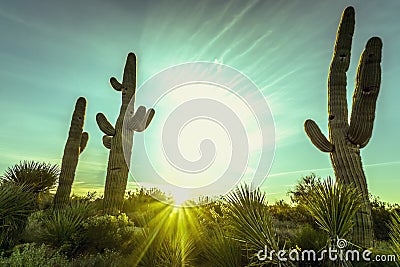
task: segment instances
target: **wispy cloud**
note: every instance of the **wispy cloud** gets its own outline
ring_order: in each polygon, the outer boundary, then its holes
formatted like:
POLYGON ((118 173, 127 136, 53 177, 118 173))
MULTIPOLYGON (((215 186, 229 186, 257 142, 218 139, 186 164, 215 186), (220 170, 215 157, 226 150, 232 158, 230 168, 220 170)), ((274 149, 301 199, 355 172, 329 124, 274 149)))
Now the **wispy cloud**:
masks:
POLYGON ((213 38, 209 41, 207 46, 205 46, 203 50, 200 51, 198 55, 199 55, 198 58, 202 58, 209 48, 222 37, 226 33, 230 30, 244 17, 246 13, 258 3, 258 1, 252 1, 252 3, 248 5, 236 16, 228 23, 229 24, 213 38))
MULTIPOLYGON (((287 175, 294 174, 311 173, 321 171, 329 171, 333 169, 330 167, 328 168, 323 168, 311 169, 307 169, 292 171, 269 174, 269 177, 275 177, 287 175)), ((367 168, 378 167, 382 166, 386 166, 399 165, 400 163, 400 161, 394 161, 390 162, 385 162, 379 163, 365 164, 364 167, 367 168)))

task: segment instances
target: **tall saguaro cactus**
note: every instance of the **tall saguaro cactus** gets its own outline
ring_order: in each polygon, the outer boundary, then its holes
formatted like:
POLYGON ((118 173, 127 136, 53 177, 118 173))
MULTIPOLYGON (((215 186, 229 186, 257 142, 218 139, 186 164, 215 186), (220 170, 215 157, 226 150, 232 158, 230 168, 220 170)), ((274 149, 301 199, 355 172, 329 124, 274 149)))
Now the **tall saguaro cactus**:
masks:
POLYGON ((59 180, 59 185, 56 192, 54 199, 54 205, 56 209, 62 208, 69 203, 69 199, 77 165, 79 157, 85 148, 87 144, 89 136, 87 132, 83 132, 83 128, 84 124, 86 108, 86 98, 80 97, 77 101, 75 107, 72 117, 69 132, 68 138, 64 150, 64 154, 62 160, 61 170, 59 180))
POLYGON ((352 105, 351 117, 349 123, 346 94, 346 74, 350 61, 350 54, 355 21, 354 7, 347 7, 343 13, 337 34, 333 57, 330 67, 328 82, 328 111, 329 141, 323 134, 313 119, 305 121, 305 130, 314 145, 323 152, 329 152, 336 178, 341 183, 357 187, 364 201, 361 210, 356 214, 353 232, 353 242, 364 247, 372 246, 373 236, 373 230, 367 184, 361 161, 360 149, 367 145, 371 137, 375 115, 376 103, 379 91, 381 79, 381 59, 382 41, 377 36, 369 39, 359 61, 352 105))
POLYGON ((104 212, 110 214, 114 214, 118 213, 122 206, 127 183, 134 132, 142 132, 148 127, 155 113, 153 109, 146 110, 142 105, 134 113, 134 105, 136 86, 136 57, 134 53, 129 53, 126 62, 124 70, 122 83, 118 82, 113 76, 110 80, 111 86, 117 91, 122 93, 122 102, 119 115, 116 122, 115 127, 109 122, 103 113, 98 113, 96 116, 97 123, 101 131, 105 134, 103 137, 103 145, 110 150, 107 171, 104 195, 104 212))

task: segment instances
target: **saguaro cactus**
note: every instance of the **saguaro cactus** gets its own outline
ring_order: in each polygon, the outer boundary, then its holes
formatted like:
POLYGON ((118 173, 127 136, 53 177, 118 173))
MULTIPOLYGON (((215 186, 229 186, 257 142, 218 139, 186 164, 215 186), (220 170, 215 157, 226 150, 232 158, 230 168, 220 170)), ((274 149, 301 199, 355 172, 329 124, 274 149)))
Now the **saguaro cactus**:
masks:
POLYGON ((54 199, 54 205, 56 209, 62 208, 69 203, 69 199, 72 185, 74 180, 76 168, 78 163, 79 156, 83 151, 87 144, 89 136, 87 132, 83 132, 83 128, 84 124, 86 107, 86 98, 80 97, 77 101, 75 107, 72 117, 69 132, 68 138, 65 146, 63 155, 60 175, 59 180, 59 185, 56 192, 54 199))
POLYGON ((103 137, 103 145, 110 150, 107 171, 104 195, 104 212, 110 214, 114 214, 118 213, 122 206, 127 183, 133 139, 134 131, 141 132, 147 128, 156 112, 152 108, 146 111, 146 107, 140 106, 134 113, 134 105, 136 85, 136 57, 134 53, 129 53, 126 62, 124 70, 122 83, 118 82, 113 76, 110 80, 111 86, 117 91, 122 93, 122 102, 119 115, 114 128, 103 113, 97 113, 96 118, 98 126, 105 135, 103 137), (127 113, 127 118, 124 117, 127 113))
POLYGON ((377 36, 369 39, 359 61, 352 105, 351 117, 349 123, 348 116, 346 93, 346 74, 350 61, 350 54, 355 21, 354 7, 347 7, 343 13, 337 34, 333 57, 330 67, 328 82, 328 111, 329 141, 323 134, 315 122, 311 120, 305 121, 305 130, 314 145, 323 152, 329 152, 337 181, 357 188, 364 199, 361 210, 356 214, 352 237, 353 242, 364 247, 372 246, 373 236, 373 230, 371 216, 371 209, 369 201, 367 184, 360 155, 360 149, 367 145, 371 137, 375 115, 376 102, 380 87, 381 73, 381 59, 382 41, 377 36))

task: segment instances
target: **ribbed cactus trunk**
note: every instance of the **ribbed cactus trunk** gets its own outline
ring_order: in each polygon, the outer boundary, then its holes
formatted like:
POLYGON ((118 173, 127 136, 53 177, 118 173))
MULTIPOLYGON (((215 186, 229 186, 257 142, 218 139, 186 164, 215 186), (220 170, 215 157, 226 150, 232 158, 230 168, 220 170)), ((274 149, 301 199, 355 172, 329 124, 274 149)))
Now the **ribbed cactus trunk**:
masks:
POLYGON ((381 71, 380 67, 382 43, 378 37, 374 37, 367 41, 366 47, 361 56, 358 68, 352 106, 351 118, 349 123, 348 116, 346 92, 347 79, 346 75, 350 62, 350 54, 355 22, 355 15, 353 7, 347 7, 343 13, 338 31, 328 79, 328 112, 329 140, 324 136, 315 122, 311 120, 305 121, 305 131, 315 146, 323 152, 329 152, 337 181, 344 184, 357 187, 363 199, 363 206, 356 215, 352 236, 352 240, 355 244, 365 247, 371 247, 373 240, 373 229, 367 183, 362 164, 360 153, 360 149, 366 146, 371 137, 375 115, 376 103, 380 87, 381 71))
POLYGON ((86 108, 86 98, 80 97, 77 101, 75 107, 72 117, 69 132, 68 138, 65 146, 63 155, 60 175, 59 180, 59 185, 56 192, 54 199, 54 208, 59 209, 65 207, 69 202, 70 198, 71 188, 74 180, 76 168, 78 163, 79 156, 83 151, 87 144, 89 136, 87 132, 83 132, 83 128, 84 124, 86 108))
POLYGON ((125 65, 122 83, 118 82, 116 78, 112 77, 109 81, 115 90, 122 93, 122 102, 119 115, 116 122, 115 127, 109 122, 103 113, 97 113, 96 118, 98 126, 105 135, 103 137, 103 145, 110 150, 107 171, 104 195, 104 213, 111 214, 117 214, 122 207, 127 184, 133 140, 134 131, 141 132, 145 130, 150 123, 155 113, 153 109, 146 111, 146 107, 140 106, 134 113, 134 106, 136 86, 136 57, 134 53, 129 53, 125 65))

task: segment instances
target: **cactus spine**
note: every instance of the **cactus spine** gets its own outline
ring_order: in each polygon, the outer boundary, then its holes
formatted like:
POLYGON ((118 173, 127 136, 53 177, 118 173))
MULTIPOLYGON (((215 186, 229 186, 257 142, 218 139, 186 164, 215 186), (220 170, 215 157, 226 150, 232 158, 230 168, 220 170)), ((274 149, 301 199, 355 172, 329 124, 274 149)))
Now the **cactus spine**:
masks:
POLYGON ((150 123, 155 113, 153 109, 146 110, 142 105, 134 113, 134 105, 136 85, 136 57, 134 53, 129 53, 126 62, 124 70, 122 83, 118 82, 113 76, 110 80, 111 86, 117 91, 122 93, 122 102, 119 115, 116 122, 115 127, 109 122, 103 113, 98 113, 96 116, 97 123, 101 131, 105 134, 103 137, 103 145, 110 150, 109 155, 106 179, 104 195, 104 212, 110 214, 115 214, 119 212, 122 206, 127 183, 133 139, 134 131, 141 132, 145 130, 150 123), (133 103, 129 104, 132 99, 133 103), (127 118, 124 117, 128 114, 127 118))
POLYGON ((56 192, 54 199, 54 208, 59 209, 65 207, 69 202, 70 192, 71 194, 71 188, 74 180, 76 168, 78 163, 79 156, 83 151, 87 144, 89 136, 87 132, 83 132, 83 128, 84 124, 86 107, 86 98, 80 97, 77 101, 75 107, 72 117, 69 132, 68 138, 65 146, 63 155, 60 175, 59 180, 59 185, 56 192))
POLYGON ((350 54, 355 21, 354 7, 347 7, 343 13, 338 31, 328 79, 328 112, 329 140, 324 136, 315 122, 311 120, 305 121, 305 130, 314 145, 323 152, 329 152, 337 181, 344 184, 354 186, 358 189, 363 198, 363 204, 361 210, 356 214, 352 237, 354 243, 364 247, 371 247, 373 240, 373 230, 367 184, 361 161, 360 149, 366 146, 370 139, 374 122, 377 96, 379 92, 381 76, 381 59, 382 41, 377 36, 369 39, 359 61, 351 111, 350 123, 348 119, 346 92, 346 74, 350 61, 350 54))

